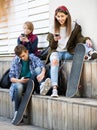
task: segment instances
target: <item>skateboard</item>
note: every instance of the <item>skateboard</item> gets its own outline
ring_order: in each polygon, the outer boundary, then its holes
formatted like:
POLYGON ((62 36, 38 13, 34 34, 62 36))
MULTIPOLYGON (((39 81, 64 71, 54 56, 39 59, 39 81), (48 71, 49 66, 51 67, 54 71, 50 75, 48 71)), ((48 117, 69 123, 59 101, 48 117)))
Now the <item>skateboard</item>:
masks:
POLYGON ((80 88, 78 88, 80 81, 81 74, 82 70, 84 57, 85 53, 85 48, 83 44, 79 43, 76 47, 75 49, 75 53, 73 59, 73 61, 70 74, 67 84, 66 97, 76 97, 81 96, 79 94, 79 90, 78 89, 80 88))
POLYGON ((18 111, 15 121, 13 123, 14 125, 18 125, 22 120, 23 119, 23 115, 27 107, 31 97, 32 93, 34 89, 34 81, 30 79, 28 82, 26 91, 24 95, 20 105, 18 111))

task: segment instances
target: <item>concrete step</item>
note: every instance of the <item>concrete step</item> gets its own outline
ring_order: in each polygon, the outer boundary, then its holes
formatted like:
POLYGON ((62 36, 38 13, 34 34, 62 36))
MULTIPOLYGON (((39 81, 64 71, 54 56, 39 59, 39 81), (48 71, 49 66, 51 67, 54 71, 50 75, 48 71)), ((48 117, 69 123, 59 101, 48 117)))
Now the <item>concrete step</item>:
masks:
POLYGON ((45 129, 43 128, 30 125, 23 125, 15 126, 12 124, 11 123, 11 119, 5 118, 7 117, 1 117, 0 115, 0 130, 47 130, 49 129, 45 129))

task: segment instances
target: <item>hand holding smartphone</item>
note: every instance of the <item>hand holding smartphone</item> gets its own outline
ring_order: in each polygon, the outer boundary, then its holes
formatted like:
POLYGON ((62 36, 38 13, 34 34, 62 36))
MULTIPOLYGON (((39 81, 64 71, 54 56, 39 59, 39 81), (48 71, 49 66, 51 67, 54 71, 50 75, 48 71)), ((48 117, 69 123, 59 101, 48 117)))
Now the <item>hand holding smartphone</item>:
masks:
POLYGON ((26 35, 25 34, 21 34, 22 37, 26 37, 26 35))

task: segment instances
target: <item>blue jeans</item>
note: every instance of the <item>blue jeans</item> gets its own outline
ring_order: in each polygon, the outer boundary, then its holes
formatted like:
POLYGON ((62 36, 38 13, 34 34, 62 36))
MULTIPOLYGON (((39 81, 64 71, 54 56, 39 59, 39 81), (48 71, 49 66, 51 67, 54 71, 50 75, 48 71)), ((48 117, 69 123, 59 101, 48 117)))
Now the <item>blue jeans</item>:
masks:
MULTIPOLYGON (((58 76, 59 62, 61 60, 72 60, 73 58, 73 54, 68 53, 70 52, 64 51, 66 52, 53 52, 50 57, 50 61, 51 65, 50 75, 52 83, 52 86, 57 85, 58 85, 58 76), (53 62, 55 60, 57 60, 58 63, 54 65, 53 62)), ((87 44, 84 44, 85 48, 85 54, 88 54, 89 51, 93 51, 93 48, 87 46, 87 44)))
POLYGON ((60 60, 72 60, 73 59, 73 55, 66 51, 67 52, 53 52, 50 57, 51 68, 50 71, 50 75, 52 83, 52 86, 56 85, 57 87, 58 85, 58 74, 59 64, 60 60), (54 60, 55 60, 58 62, 54 64, 53 62, 54 62, 54 60))
MULTIPOLYGON (((26 91, 27 83, 23 84, 25 83, 12 83, 11 87, 10 88, 10 95, 12 99, 13 102, 14 100, 15 104, 15 111, 18 111, 19 105, 20 105, 23 93, 26 91)), ((41 68, 37 67, 33 73, 31 77, 31 78, 33 81, 35 77, 41 73, 41 68)))

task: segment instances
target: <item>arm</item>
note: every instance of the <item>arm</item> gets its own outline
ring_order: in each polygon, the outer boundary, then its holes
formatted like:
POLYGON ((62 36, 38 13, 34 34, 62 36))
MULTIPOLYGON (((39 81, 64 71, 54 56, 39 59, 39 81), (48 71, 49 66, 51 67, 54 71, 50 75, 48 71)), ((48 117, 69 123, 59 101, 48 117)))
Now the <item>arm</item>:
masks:
POLYGON ((19 67, 18 66, 19 62, 18 64, 18 59, 15 57, 12 62, 12 63, 9 73, 10 81, 13 83, 17 83, 17 82, 21 83, 25 83, 29 80, 27 79, 19 79, 19 74, 20 76, 19 71, 19 67))
POLYGON ((17 42, 18 46, 20 44, 22 44, 22 40, 21 42, 20 37, 18 37, 17 42))
POLYGON ((46 69, 44 68, 46 67, 43 67, 41 72, 37 77, 38 82, 42 81, 45 76, 46 69))

